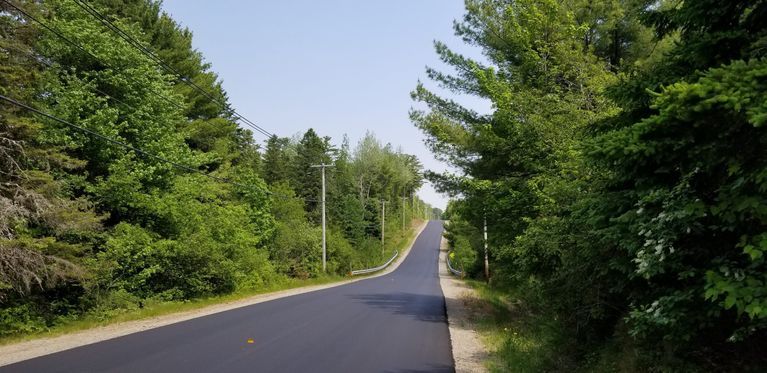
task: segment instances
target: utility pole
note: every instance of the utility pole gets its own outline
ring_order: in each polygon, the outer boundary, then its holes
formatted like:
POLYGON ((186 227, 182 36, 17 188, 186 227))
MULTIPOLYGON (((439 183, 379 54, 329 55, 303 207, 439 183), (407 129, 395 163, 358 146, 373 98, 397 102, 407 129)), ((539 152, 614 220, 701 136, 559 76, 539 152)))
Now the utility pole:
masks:
POLYGON ((404 233, 405 228, 405 224, 406 216, 405 217, 406 203, 407 197, 403 196, 402 199, 402 229, 404 233))
POLYGON ((328 165, 323 163, 316 165, 312 165, 309 167, 316 168, 321 168, 322 192, 321 198, 322 214, 322 262, 323 272, 326 272, 326 211, 326 205, 325 172, 325 168, 334 166, 328 165))
POLYGON ((384 254, 385 242, 385 207, 386 201, 382 199, 382 216, 381 235, 382 251, 382 255, 384 254))
POLYGON ((488 243, 487 224, 486 215, 483 215, 483 225, 484 247, 484 270, 486 281, 490 282, 489 281, 489 268, 488 247, 488 243))

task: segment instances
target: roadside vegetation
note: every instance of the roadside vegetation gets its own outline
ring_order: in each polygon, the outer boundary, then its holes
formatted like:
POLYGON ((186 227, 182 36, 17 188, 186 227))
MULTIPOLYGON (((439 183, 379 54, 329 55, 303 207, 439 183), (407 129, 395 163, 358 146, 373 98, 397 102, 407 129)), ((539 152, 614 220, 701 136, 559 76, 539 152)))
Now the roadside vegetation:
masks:
POLYGON ((476 280, 466 280, 476 291, 477 297, 468 297, 463 300, 477 326, 477 330, 491 358, 485 363, 491 372, 522 372, 545 371, 555 367, 561 370, 575 371, 575 365, 568 353, 562 351, 564 334, 562 332, 563 326, 557 319, 555 314, 547 311, 547 308, 532 303, 529 295, 515 294, 516 288, 498 289, 476 280))
MULTIPOLYGON (((300 278, 285 276, 281 276, 263 287, 257 288, 241 288, 230 293, 202 296, 198 298, 173 300, 144 299, 141 304, 127 304, 122 307, 85 313, 69 319, 61 320, 57 323, 31 333, 13 333, 0 337, 0 345, 16 343, 41 338, 53 337, 97 327, 118 323, 144 319, 196 310, 225 303, 234 302, 259 295, 302 287, 330 284, 352 279, 346 274, 324 274, 320 273, 310 278, 300 278)), ((406 255, 410 243, 415 239, 418 232, 418 227, 425 221, 417 219, 412 221, 410 226, 404 231, 400 231, 393 235, 391 244, 386 243, 386 253, 389 259, 395 250, 406 255)), ((376 275, 375 274, 355 276, 359 278, 376 275)))
POLYGON ((455 198, 447 208, 448 238, 456 261, 472 278, 490 282, 479 287, 494 309, 486 324, 500 371, 764 371, 767 367, 763 346, 767 343, 767 162, 766 97, 767 91, 767 1, 466 0, 466 15, 454 24, 457 36, 484 53, 479 61, 458 54, 442 43, 436 43, 437 54, 454 72, 427 69, 431 82, 419 83, 412 95, 423 107, 410 113, 414 124, 424 132, 434 153, 458 170, 454 173, 427 173, 427 178, 455 198), (461 105, 460 95, 473 95, 493 103, 491 113, 479 113, 461 105), (484 279, 483 222, 487 222, 490 278, 484 279), (457 97, 439 96, 430 83, 457 97))
POLYGON ((226 93, 204 57, 192 48, 191 33, 160 10, 160 2, 148 0, 46 1, 0 0, 0 93, 4 98, 0 106, 0 338, 7 340, 58 330, 173 311, 272 290, 339 279, 351 270, 382 264, 402 242, 412 222, 435 212, 413 195, 423 182, 419 161, 369 134, 354 145, 344 138, 338 144, 310 129, 293 137, 278 137, 259 126, 250 125, 228 106, 226 93), (334 166, 327 169, 328 273, 322 273, 320 171, 311 166, 322 163, 334 166), (386 202, 386 249, 381 248, 382 206, 386 202))

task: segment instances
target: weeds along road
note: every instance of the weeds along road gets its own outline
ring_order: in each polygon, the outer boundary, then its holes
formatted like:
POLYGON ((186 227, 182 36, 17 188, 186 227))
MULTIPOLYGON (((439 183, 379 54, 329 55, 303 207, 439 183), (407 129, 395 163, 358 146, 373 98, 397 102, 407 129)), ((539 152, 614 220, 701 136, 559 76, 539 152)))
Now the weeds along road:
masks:
POLYGON ((91 372, 95 371, 136 372, 441 372, 454 371, 445 312, 445 304, 438 277, 438 258, 442 222, 431 221, 417 239, 411 252, 397 270, 387 275, 333 288, 293 296, 202 317, 1 367, 1 372, 91 372))

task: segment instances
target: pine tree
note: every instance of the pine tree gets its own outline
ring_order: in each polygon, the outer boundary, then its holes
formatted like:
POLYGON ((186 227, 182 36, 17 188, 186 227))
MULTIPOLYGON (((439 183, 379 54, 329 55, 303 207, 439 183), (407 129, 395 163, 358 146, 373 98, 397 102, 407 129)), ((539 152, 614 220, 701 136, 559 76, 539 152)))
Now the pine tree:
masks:
MULTIPOLYGON (((311 167, 312 165, 325 164, 332 164, 332 154, 334 150, 331 146, 327 137, 323 138, 319 137, 314 130, 310 128, 304 134, 297 146, 296 151, 296 158, 293 164, 293 184, 298 196, 304 199, 305 203, 305 208, 311 221, 319 222, 321 215, 319 208, 319 202, 321 198, 321 178, 319 173, 319 169, 311 167)), ((331 179, 331 170, 326 170, 326 178, 331 179)))
POLYGON ((291 174, 289 166, 291 162, 290 155, 287 150, 289 143, 289 138, 280 138, 276 136, 271 136, 267 142, 263 157, 262 174, 265 181, 271 185, 281 182, 287 182, 290 178, 291 174))

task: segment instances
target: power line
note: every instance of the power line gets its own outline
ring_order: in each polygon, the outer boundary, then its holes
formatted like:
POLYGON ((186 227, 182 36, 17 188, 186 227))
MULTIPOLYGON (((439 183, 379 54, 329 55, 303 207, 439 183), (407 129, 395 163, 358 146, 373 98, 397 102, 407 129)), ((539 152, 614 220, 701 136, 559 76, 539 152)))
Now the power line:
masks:
MULTIPOLYGON (((27 18, 38 24, 64 41, 89 56, 95 61, 109 68, 114 68, 77 43, 68 38, 61 32, 57 29, 36 18, 18 6, 8 0, 2 0, 27 18)), ((133 147, 127 144, 124 144, 117 140, 111 139, 100 134, 75 125, 38 110, 7 97, 2 97, 7 101, 11 102, 36 113, 101 138, 111 143, 127 147, 140 153, 162 161, 166 161, 173 164, 173 162, 138 148, 133 147)), ((215 179, 219 181, 242 186, 224 179, 205 174, 188 166, 174 164, 174 166, 180 166, 179 168, 198 173, 215 179)), ((319 202, 318 200, 306 199, 295 196, 290 196, 274 193, 269 190, 265 191, 269 194, 282 199, 295 199, 302 200, 306 202, 319 202)), ((167 97, 151 89, 147 90, 173 105, 184 112, 186 108, 167 97)), ((103 95, 131 108, 135 111, 135 107, 117 98, 102 91, 93 86, 93 90, 103 95)), ((36 55, 14 48, 45 65, 49 67, 53 67, 51 63, 47 61, 38 59, 36 55)), ((269 132, 259 131, 263 134, 272 136, 269 132)))
MULTIPOLYGON (((58 30, 39 20, 18 6, 7 0, 2 0, 29 19, 40 25, 47 30, 74 47, 92 58, 96 62, 100 63, 109 68, 114 69, 114 68, 96 56, 91 52, 87 50, 81 45, 68 38, 58 30)), ((186 111, 188 109, 172 100, 164 95, 157 92, 149 88, 148 91, 169 103, 182 111, 186 111)))
MULTIPOLYGON (((37 62, 49 68, 53 68, 53 63, 50 62, 42 58, 38 55, 33 53, 32 51, 28 51, 16 46, 2 45, 0 43, 0 47, 8 51, 14 50, 35 62, 37 62)), ((103 95, 123 105, 128 107, 134 111, 138 111, 136 107, 121 100, 101 90, 94 86, 95 87, 91 87, 94 91, 103 95)))
MULTIPOLYGON (((226 178, 219 177, 208 174, 200 170, 168 159, 118 140, 116 140, 89 129, 74 124, 66 120, 40 110, 9 97, 0 94, 0 99, 21 108, 70 127, 82 132, 103 140, 114 145, 116 145, 148 157, 171 165, 179 169, 189 172, 196 173, 216 181, 233 185, 245 188, 249 188, 249 186, 234 182, 226 178)), ((276 197, 286 199, 296 199, 311 202, 318 202, 315 200, 307 200, 294 196, 289 196, 278 194, 265 189, 265 193, 276 197)))
MULTIPOLYGON (((77 49, 81 51, 97 62, 109 68, 114 68, 85 48, 64 35, 61 31, 49 25, 33 16, 29 13, 9 0, 2 0, 7 4, 29 19, 40 25, 47 30, 77 49)), ((187 110, 187 108, 164 95, 152 89, 148 89, 149 92, 164 100, 177 108, 183 112, 187 110)), ((250 127, 263 134, 270 137, 274 135, 251 122, 235 112, 240 119, 246 122, 250 127)), ((184 78, 177 74, 180 80, 197 87, 197 89, 202 89, 188 79, 184 78)), ((160 60, 156 60, 150 56, 155 63, 165 64, 160 60)), ((214 98, 209 93, 202 91, 210 98, 214 98)), ((108 96, 118 101, 114 96, 108 96)), ((216 100, 217 104, 221 102, 216 100)))
POLYGON ((88 13, 98 20, 130 45, 138 50, 167 71, 176 76, 178 80, 185 83, 201 93, 212 101, 217 103, 247 125, 259 132, 269 137, 274 135, 237 112, 227 104, 188 78, 184 76, 177 70, 164 61, 152 51, 112 22, 103 14, 88 4, 83 1, 77 0, 72 0, 79 6, 88 13))
MULTIPOLYGON (((221 178, 206 174, 199 170, 194 169, 188 166, 177 164, 139 148, 129 145, 84 128, 78 126, 17 101, 5 96, 0 95, 1 98, 13 104, 74 128, 98 137, 103 139, 111 143, 122 146, 153 158, 173 164, 175 167, 194 172, 218 181, 244 187, 244 185, 232 182, 227 179, 221 178)), ((61 38, 90 56, 95 60, 109 67, 109 66, 91 53, 67 38, 54 29, 46 25, 6 0, 4 1, 29 18, 41 25, 61 38)), ((3 48, 8 48, 13 49, 38 62, 50 68, 53 64, 43 59, 39 59, 40 56, 34 54, 16 47, 4 45, 3 48)), ((285 195, 266 190, 266 193, 275 197, 286 200, 291 199, 301 200, 307 202, 320 202, 318 200, 285 195)), ((135 107, 104 92, 93 86, 93 90, 122 104, 131 108, 135 111, 135 107)), ((161 97, 175 104, 172 100, 158 94, 161 97)))
POLYGON ((232 184, 243 187, 246 187, 241 184, 234 183, 227 179, 218 177, 204 173, 197 169, 169 160, 165 158, 118 140, 116 140, 89 129, 76 125, 68 121, 48 113, 42 111, 4 95, 0 94, 1 99, 19 107, 73 128, 88 134, 99 138, 112 144, 117 145, 155 159, 172 165, 177 168, 187 171, 197 173, 217 181, 232 184))

